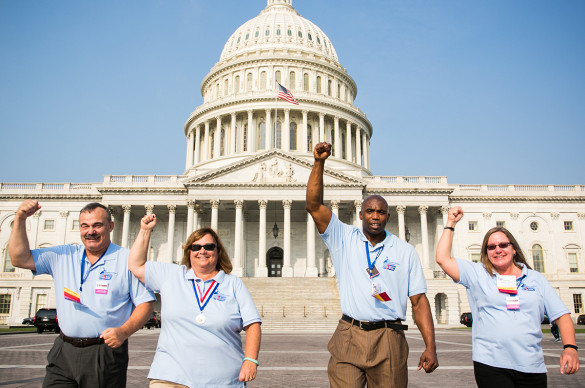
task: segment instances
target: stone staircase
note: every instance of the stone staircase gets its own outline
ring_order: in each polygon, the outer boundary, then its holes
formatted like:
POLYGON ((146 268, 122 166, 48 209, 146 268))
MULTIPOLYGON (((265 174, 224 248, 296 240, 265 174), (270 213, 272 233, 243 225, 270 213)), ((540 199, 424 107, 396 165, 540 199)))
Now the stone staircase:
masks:
POLYGON ((339 296, 335 278, 243 278, 244 283, 250 292, 263 321, 262 331, 294 332, 298 331, 315 332, 333 332, 341 315, 341 311, 339 303, 339 296))

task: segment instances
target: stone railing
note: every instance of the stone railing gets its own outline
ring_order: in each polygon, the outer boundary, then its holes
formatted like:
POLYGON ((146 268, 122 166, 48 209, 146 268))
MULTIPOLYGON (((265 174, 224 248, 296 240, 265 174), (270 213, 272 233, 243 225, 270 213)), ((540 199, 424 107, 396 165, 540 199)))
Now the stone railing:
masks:
POLYGON ((433 278, 436 279, 445 279, 446 277, 446 273, 444 271, 440 270, 434 270, 433 273, 433 278))
POLYGON ((105 175, 103 184, 107 186, 117 186, 121 185, 126 186, 142 186, 146 185, 175 186, 181 185, 181 180, 185 176, 175 175, 105 175))
POLYGON ((85 192, 95 192, 94 183, 4 183, 0 182, 0 193, 10 194, 21 193, 31 194, 38 193, 49 193, 54 194, 58 193, 73 194, 77 194, 85 192))
POLYGON ((366 177, 363 179, 370 182, 368 183, 387 183, 405 185, 447 185, 447 176, 374 176, 372 177, 366 177))
POLYGON ((463 184, 459 185, 454 185, 457 191, 464 192, 486 192, 484 193, 493 192, 540 192, 549 193, 553 192, 562 193, 585 193, 585 185, 486 185, 463 184))

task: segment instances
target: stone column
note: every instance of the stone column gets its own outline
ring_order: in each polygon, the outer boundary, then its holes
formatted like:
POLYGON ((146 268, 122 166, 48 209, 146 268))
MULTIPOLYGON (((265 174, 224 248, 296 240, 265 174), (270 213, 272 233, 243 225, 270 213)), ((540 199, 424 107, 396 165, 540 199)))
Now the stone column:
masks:
POLYGON ((214 229, 217 233, 218 229, 218 216, 219 200, 210 200, 211 208, 211 228, 214 229))
POLYGON ((265 150, 269 150, 273 148, 274 140, 273 142, 272 136, 275 132, 277 118, 275 117, 274 121, 274 125, 272 124, 271 113, 271 109, 266 109, 266 113, 265 134, 265 144, 264 148, 265 150))
POLYGON ((365 130, 362 134, 362 139, 363 159, 363 166, 367 169, 369 169, 369 145, 367 137, 365 130))
POLYGON ((449 205, 443 205, 442 207, 441 205, 440 211, 442 215, 442 219, 443 225, 442 223, 441 228, 447 224, 448 217, 449 205))
POLYGON ((418 209, 420 215, 421 225, 421 231, 423 250, 422 258, 421 259, 423 268, 429 268, 429 252, 428 237, 427 216, 428 206, 424 205, 420 205, 418 209))
POLYGON ((198 127, 195 127, 195 149, 194 164, 200 163, 199 162, 201 158, 201 130, 200 126, 196 126, 198 127))
POLYGON ((237 151, 236 144, 236 113, 232 111, 231 116, 231 120, 230 139, 230 143, 229 150, 226 154, 230 153, 231 154, 236 154, 236 149, 237 151))
POLYGON ((361 166, 362 164, 362 160, 361 141, 361 131, 359 126, 360 125, 356 126, 356 163, 361 166))
POLYGON ((325 126, 324 119, 325 115, 323 113, 319 113, 319 142, 324 142, 325 140, 325 126))
POLYGON ((190 200, 188 201, 187 202, 187 218, 186 235, 186 239, 188 238, 193 231, 193 213, 195 206, 195 202, 196 201, 190 200))
POLYGON ((303 109, 302 114, 302 122, 301 145, 300 145, 302 152, 306 152, 310 151, 313 147, 311 147, 313 146, 308 144, 308 111, 303 109))
POLYGON ((266 265, 266 216, 267 200, 259 200, 259 217, 258 256, 258 267, 256 273, 256 277, 268 277, 268 269, 266 265))
POLYGON ((284 128, 282 128, 282 148, 285 152, 290 150, 290 109, 284 109, 284 128))
POLYGON ((193 216, 192 217, 192 231, 196 230, 200 228, 200 224, 199 211, 197 204, 196 203, 192 211, 193 216))
POLYGON ((206 120, 205 123, 204 135, 202 151, 201 153, 202 155, 202 161, 205 161, 209 159, 209 147, 210 141, 209 137, 210 133, 210 125, 209 120, 206 120))
POLYGON ((128 241, 129 229, 130 219, 131 205, 122 205, 123 213, 124 211, 123 219, 122 240, 122 245, 121 246, 125 248, 128 248, 128 241))
MULTIPOLYGON (((108 206, 108 208, 110 212, 112 221, 114 224, 115 225, 117 221, 116 217, 117 217, 116 213, 113 207, 112 206, 108 206)), ((116 244, 118 243, 115 240, 115 235, 114 231, 118 229, 114 226, 114 230, 113 229, 110 233, 110 241, 116 244)))
MULTIPOLYGON (((29 237, 29 244, 32 250, 33 249, 37 249, 37 242, 38 236, 39 222, 42 211, 38 210, 39 211, 35 212, 31 218, 31 232, 32 232, 29 237)), ((8 249, 7 247, 6 245, 6 249, 8 249)))
POLYGON ((56 229, 55 230, 59 231, 61 228, 63 232, 63 238, 61 243, 66 244, 67 226, 67 220, 69 213, 69 211, 63 210, 59 212, 59 223, 62 225, 56 225, 56 229))
POLYGON ((242 226, 243 204, 243 200, 234 200, 236 210, 235 217, 235 231, 234 252, 233 257, 234 261, 233 266, 233 270, 232 274, 241 277, 243 273, 242 268, 242 262, 241 258, 242 250, 241 251, 242 243, 242 226))
POLYGON ((194 135, 193 130, 190 130, 188 134, 187 144, 186 161, 186 165, 185 169, 188 170, 193 164, 193 154, 194 148, 193 150, 194 144, 194 135))
POLYGON ((166 262, 176 262, 175 258, 174 245, 175 220, 176 210, 176 205, 172 204, 167 205, 169 212, 169 221, 167 237, 168 252, 166 262))
POLYGON ((360 214, 363 201, 361 199, 359 200, 355 200, 354 202, 355 214, 354 225, 359 228, 360 226, 361 228, 361 221, 359 215, 360 214))
POLYGON ((216 129, 214 135, 214 141, 213 158, 219 158, 221 155, 221 129, 222 121, 220 116, 219 115, 216 119, 216 129))
POLYGON ((153 214, 154 206, 155 205, 147 204, 145 205, 146 215, 148 215, 153 214))
POLYGON ((248 115, 248 120, 247 127, 248 125, 247 144, 247 151, 248 153, 252 153, 256 150, 254 148, 255 140, 256 138, 254 129, 252 124, 253 118, 253 113, 252 109, 247 111, 248 115))
POLYGON ((335 116, 334 119, 334 143, 333 156, 337 158, 341 158, 342 156, 342 147, 340 139, 339 121, 339 117, 335 116))
POLYGON ((331 200, 330 203, 332 213, 336 215, 339 219, 339 207, 340 201, 338 200, 331 200))
POLYGON ((398 216, 399 238, 401 239, 405 241, 406 241, 405 232, 405 216, 406 206, 402 205, 400 205, 396 207, 396 209, 398 216))
POLYGON ((306 270, 305 277, 319 277, 319 271, 316 266, 315 257, 315 224, 313 219, 309 213, 307 213, 307 253, 306 270))
POLYGON ((291 212, 292 200, 283 200, 284 214, 284 255, 282 271, 282 277, 293 277, 293 269, 291 266, 291 212))
POLYGON ((351 124, 349 120, 346 123, 346 160, 350 161, 351 163, 353 158, 352 153, 352 133, 351 124))

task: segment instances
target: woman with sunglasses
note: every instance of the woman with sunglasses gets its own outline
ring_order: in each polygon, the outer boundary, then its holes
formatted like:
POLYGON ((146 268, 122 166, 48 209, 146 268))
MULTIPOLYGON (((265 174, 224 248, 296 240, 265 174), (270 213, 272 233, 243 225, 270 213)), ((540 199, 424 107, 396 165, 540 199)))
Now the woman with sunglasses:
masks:
POLYGON ((232 264, 216 232, 210 228, 198 229, 190 235, 183 247, 183 256, 181 265, 170 263, 147 261, 147 254, 152 230, 156 224, 156 216, 152 214, 143 217, 140 224, 140 231, 129 254, 129 269, 147 288, 160 293, 162 302, 161 313, 163 323, 154 359, 149 372, 150 387, 242 387, 256 377, 261 334, 259 314, 248 291, 240 278, 230 275, 232 264), (246 346, 243 352, 240 336, 241 329, 246 330, 246 346))
POLYGON ((546 369, 541 343, 542 337, 541 324, 545 311, 551 320, 556 322, 560 328, 564 349, 560 357, 560 373, 571 374, 578 372, 579 364, 574 327, 569 312, 544 276, 530 268, 516 240, 507 229, 500 227, 490 229, 484 237, 481 249, 481 263, 476 263, 451 257, 452 241, 456 224, 463 216, 463 211, 459 206, 449 210, 447 223, 437 246, 436 261, 454 281, 466 287, 473 319, 472 332, 472 352, 475 378, 479 388, 535 387, 547 387, 546 369))

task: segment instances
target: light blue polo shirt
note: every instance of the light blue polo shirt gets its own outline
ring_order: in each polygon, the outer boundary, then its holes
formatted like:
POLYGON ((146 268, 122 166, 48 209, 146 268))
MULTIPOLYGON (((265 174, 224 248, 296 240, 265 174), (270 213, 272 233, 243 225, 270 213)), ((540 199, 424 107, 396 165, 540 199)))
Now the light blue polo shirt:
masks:
POLYGON ((82 291, 80 291, 81 283, 81 264, 85 247, 81 245, 64 245, 47 248, 31 250, 36 268, 32 275, 49 274, 54 278, 55 297, 59 326, 64 334, 71 337, 99 337, 104 329, 122 326, 129 318, 135 305, 155 300, 154 296, 128 269, 128 256, 129 250, 111 243, 103 257, 92 266, 86 257, 85 260, 82 291), (64 299, 64 287, 81 294, 81 304, 64 299), (108 291, 104 293, 104 284, 108 291), (103 286, 98 286, 98 280, 103 286))
POLYGON ((569 312, 557 294, 543 275, 522 265, 522 274, 517 280, 518 295, 520 303, 520 310, 508 310, 506 304, 506 294, 498 291, 496 276, 491 276, 481 263, 473 263, 465 260, 457 259, 461 284, 465 286, 473 319, 472 332, 472 346, 473 360, 490 366, 511 369, 528 373, 547 373, 541 343, 542 338, 541 323, 546 312, 552 321, 569 312))
POLYGON ((338 219, 336 215, 332 213, 332 217, 325 232, 321 235, 330 252, 338 280, 341 309, 343 313, 355 319, 369 321, 406 319, 407 298, 426 292, 426 283, 419 258, 414 248, 394 235, 386 231, 386 238, 373 247, 359 228, 345 224, 338 219), (386 292, 391 299, 387 302, 381 302, 372 296, 372 283, 366 270, 368 266, 366 251, 366 243, 369 250, 371 262, 376 260, 376 267, 381 274, 373 279, 381 286, 381 290, 386 292))
POLYGON ((240 332, 244 327, 261 320, 250 294, 240 278, 220 271, 215 277, 204 282, 195 277, 192 269, 170 263, 146 262, 145 283, 148 288, 161 293, 161 317, 162 327, 154 359, 147 378, 165 380, 193 387, 243 387, 245 383, 237 381, 244 355, 240 336, 240 332), (205 324, 197 324, 195 320, 200 313, 193 286, 192 279, 204 293, 214 280, 220 284, 203 311, 206 318, 205 324))

